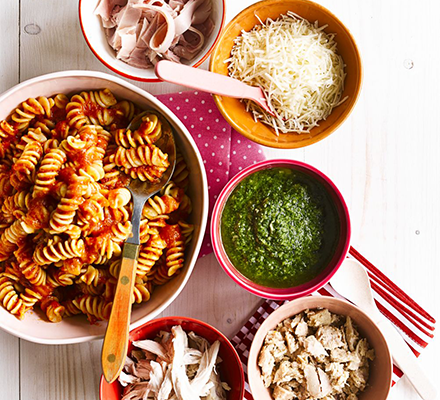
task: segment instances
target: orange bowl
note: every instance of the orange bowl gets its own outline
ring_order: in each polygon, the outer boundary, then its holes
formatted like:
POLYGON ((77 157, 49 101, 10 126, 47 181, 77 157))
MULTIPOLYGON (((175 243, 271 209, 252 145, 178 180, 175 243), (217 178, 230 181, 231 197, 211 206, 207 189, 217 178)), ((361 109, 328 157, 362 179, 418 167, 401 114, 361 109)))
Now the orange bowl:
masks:
POLYGON ((269 316, 260 327, 254 337, 249 353, 247 371, 249 383, 254 400, 272 400, 270 390, 264 387, 258 363, 258 357, 268 331, 274 329, 281 322, 307 309, 324 308, 335 314, 350 316, 356 325, 361 336, 365 337, 375 352, 375 358, 370 364, 370 374, 366 389, 358 395, 359 400, 386 400, 390 390, 392 381, 392 365, 391 355, 386 340, 377 326, 366 314, 353 304, 341 299, 325 296, 310 296, 297 299, 285 304, 273 312, 269 316))
POLYGON ((344 89, 341 99, 348 96, 347 100, 333 110, 326 120, 322 120, 318 126, 303 134, 290 133, 277 136, 272 128, 260 122, 255 122, 252 114, 245 109, 245 105, 238 99, 229 98, 213 95, 217 106, 224 117, 234 129, 246 137, 260 144, 271 147, 288 149, 304 147, 320 141, 336 130, 350 114, 355 105, 360 93, 362 78, 362 68, 359 50, 352 35, 340 20, 328 10, 320 5, 308 0, 265 0, 254 4, 242 11, 228 24, 220 38, 212 54, 210 61, 210 71, 224 75, 228 75, 228 64, 224 62, 230 57, 235 38, 241 34, 242 30, 249 31, 255 26, 260 24, 259 20, 265 22, 268 18, 276 19, 290 10, 311 22, 319 21, 319 26, 328 25, 324 32, 331 33, 336 33, 337 51, 342 57, 345 64, 346 75, 344 89))

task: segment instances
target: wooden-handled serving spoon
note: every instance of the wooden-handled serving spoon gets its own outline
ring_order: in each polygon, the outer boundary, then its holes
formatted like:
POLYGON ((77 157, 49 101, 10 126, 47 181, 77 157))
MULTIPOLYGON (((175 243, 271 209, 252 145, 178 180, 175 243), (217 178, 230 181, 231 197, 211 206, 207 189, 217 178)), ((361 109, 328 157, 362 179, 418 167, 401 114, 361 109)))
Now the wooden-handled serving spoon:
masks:
MULTIPOLYGON (((128 337, 132 304, 131 300, 133 290, 140 244, 140 220, 144 204, 149 198, 161 190, 169 181, 174 170, 176 161, 176 148, 173 134, 171 130, 166 129, 155 144, 168 155, 169 166, 158 182, 154 183, 141 181, 137 179, 133 179, 128 187, 132 195, 133 204, 132 221, 132 236, 128 238, 123 247, 122 260, 115 295, 102 349, 101 360, 103 373, 107 382, 111 383, 117 379, 124 365, 128 347, 128 337)), ((135 117, 127 128, 133 131, 139 127, 143 117, 149 112, 144 112, 135 117)))

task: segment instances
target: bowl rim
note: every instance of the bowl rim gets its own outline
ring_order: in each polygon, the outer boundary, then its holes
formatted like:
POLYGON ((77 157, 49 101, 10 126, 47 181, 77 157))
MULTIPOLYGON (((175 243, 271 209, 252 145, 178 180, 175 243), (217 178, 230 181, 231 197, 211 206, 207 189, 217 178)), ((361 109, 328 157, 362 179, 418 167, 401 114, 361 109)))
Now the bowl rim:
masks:
MULTIPOLYGON (((350 246, 351 230, 351 225, 349 211, 344 199, 341 193, 333 181, 322 172, 316 168, 303 162, 289 159, 268 159, 252 165, 244 169, 235 175, 225 186, 218 197, 213 209, 210 229, 213 251, 219 263, 227 275, 236 283, 253 294, 263 298, 277 300, 289 300, 311 294, 327 284, 345 259, 350 246), (296 287, 284 288, 271 288, 256 284, 241 274, 229 259, 223 245, 220 226, 223 208, 232 192, 243 179, 254 173, 267 167, 270 168, 280 167, 286 164, 288 168, 293 168, 298 167, 308 170, 322 179, 328 184, 340 203, 345 221, 346 234, 343 243, 341 253, 336 262, 332 270, 322 279, 316 282, 311 286, 301 289, 302 286, 310 283, 310 281, 296 287)), ((315 277, 311 282, 319 278, 315 277)))
MULTIPOLYGON (((68 70, 41 75, 24 81, 14 86, 0 94, 0 104, 8 97, 25 87, 30 86, 36 83, 55 80, 61 78, 78 78, 82 77, 103 79, 118 84, 128 91, 132 91, 151 102, 162 114, 170 118, 173 124, 178 127, 190 144, 196 158, 200 171, 201 179, 203 183, 202 187, 198 189, 204 201, 200 224, 200 233, 194 248, 193 262, 189 265, 188 273, 176 291, 161 305, 156 308, 148 315, 142 317, 137 321, 130 323, 130 329, 134 329, 146 323, 165 310, 178 296, 185 287, 192 273, 198 258, 207 227, 209 196, 208 190, 207 177, 202 156, 192 136, 188 130, 178 117, 167 106, 154 96, 148 92, 119 77, 111 75, 107 73, 96 71, 74 70, 68 70)), ((0 323, 0 328, 10 334, 25 340, 36 343, 50 345, 71 344, 87 342, 94 340, 102 339, 105 334, 91 334, 78 337, 74 337, 51 339, 47 339, 33 336, 27 332, 15 329, 0 323)))
MULTIPOLYGON (((235 360, 239 367, 240 375, 241 379, 240 398, 244 398, 245 390, 245 381, 243 364, 239 356, 237 351, 233 345, 230 339, 225 336, 222 332, 213 326, 201 320, 189 317, 177 316, 168 316, 150 320, 139 326, 129 331, 129 336, 134 333, 144 328, 151 323, 159 323, 166 322, 170 320, 180 319, 186 322, 194 323, 200 325, 213 331, 227 343, 227 347, 231 350, 235 360)), ((99 400, 105 400, 102 396, 103 386, 108 383, 106 382, 103 374, 101 374, 99 386, 99 400)))
MULTIPOLYGON (((275 141, 257 137, 245 130, 229 115, 224 106, 222 100, 222 96, 214 94, 212 95, 218 109, 227 122, 238 132, 247 138, 259 144, 269 147, 283 149, 290 149, 306 147, 315 144, 329 136, 333 133, 344 123, 354 110, 359 99, 363 84, 363 75, 364 77, 362 58, 356 41, 353 35, 346 25, 335 15, 325 7, 311 0, 287 0, 291 1, 307 3, 311 6, 319 8, 336 20, 345 30, 353 45, 354 51, 359 62, 359 74, 358 79, 359 83, 355 91, 353 98, 353 103, 344 116, 336 121, 324 131, 311 139, 311 144, 309 141, 293 142, 287 142, 279 143, 275 141)), ((221 45, 224 38, 229 29, 243 19, 244 15, 261 6, 280 2, 280 0, 261 0, 247 7, 238 13, 224 28, 217 44, 210 57, 209 71, 214 72, 216 54, 221 45)), ((274 140, 277 136, 274 131, 274 140)))
MULTIPOLYGON (((119 70, 104 60, 94 48, 91 44, 86 33, 86 29, 82 17, 82 5, 84 0, 79 0, 78 5, 78 11, 80 27, 84 38, 89 48, 98 60, 105 66, 112 71, 126 78, 141 82, 155 83, 164 82, 158 78, 145 78, 138 76, 128 74, 119 70)), ((209 57, 219 41, 222 35, 225 23, 226 13, 226 0, 221 0, 222 4, 222 16, 220 26, 218 33, 213 42, 211 46, 205 53, 202 58, 190 66, 196 68, 198 67, 209 57)), ((141 70, 147 70, 139 68, 141 70)), ((151 69, 154 71, 154 68, 151 69)))
MULTIPOLYGON (((259 331, 263 332, 267 325, 271 324, 273 319, 276 320, 275 316, 285 309, 288 309, 294 306, 298 303, 303 302, 304 307, 301 306, 302 310, 300 312, 313 307, 308 307, 308 304, 321 298, 325 298, 329 301, 339 304, 342 304, 351 309, 355 309, 368 321, 369 329, 373 328, 380 339, 385 345, 386 352, 384 355, 389 366, 389 375, 387 380, 388 386, 387 396, 391 390, 393 362, 390 349, 389 348, 388 342, 376 323, 364 311, 354 304, 344 299, 325 295, 326 296, 315 296, 311 296, 303 297, 295 299, 287 303, 282 305, 275 310, 266 318, 258 329, 254 336, 255 339, 259 331)), ((251 389, 254 382, 255 377, 253 373, 249 373, 249 371, 255 371, 255 365, 251 365, 251 363, 254 358, 254 354, 259 352, 263 343, 261 345, 257 350, 257 345, 255 340, 253 340, 250 347, 248 361, 246 365, 248 373, 248 383, 251 389)))

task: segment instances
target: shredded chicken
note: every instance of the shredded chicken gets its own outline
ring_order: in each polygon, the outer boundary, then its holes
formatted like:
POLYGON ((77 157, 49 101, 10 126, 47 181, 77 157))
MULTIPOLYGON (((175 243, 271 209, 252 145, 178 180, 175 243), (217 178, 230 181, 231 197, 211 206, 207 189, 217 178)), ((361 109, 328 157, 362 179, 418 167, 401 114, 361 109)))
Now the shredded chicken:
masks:
POLYGON ((357 395, 367 387, 369 372, 369 360, 374 360, 374 350, 370 348, 368 341, 360 335, 351 318, 333 314, 325 309, 318 309, 305 311, 280 323, 275 329, 268 332, 259 356, 259 364, 264 385, 272 390, 272 397, 276 400, 306 400, 317 399, 358 400, 357 395))
POLYGON ((94 14, 100 15, 109 45, 116 51, 116 57, 130 65, 140 68, 150 69, 161 59, 167 59, 178 63, 182 60, 192 60, 203 48, 206 39, 212 32, 215 27, 211 17, 212 7, 211 0, 100 0, 94 14))
POLYGON ((136 348, 132 350, 131 357, 127 357, 124 369, 119 378, 121 385, 125 387, 122 400, 145 400, 149 399, 160 400, 226 400, 226 391, 231 389, 226 382, 222 382, 218 373, 217 367, 221 360, 218 354, 220 347, 220 342, 216 341, 211 345, 207 340, 191 332, 187 335, 180 326, 173 326, 171 332, 161 332, 155 340, 144 340, 132 342, 136 348))

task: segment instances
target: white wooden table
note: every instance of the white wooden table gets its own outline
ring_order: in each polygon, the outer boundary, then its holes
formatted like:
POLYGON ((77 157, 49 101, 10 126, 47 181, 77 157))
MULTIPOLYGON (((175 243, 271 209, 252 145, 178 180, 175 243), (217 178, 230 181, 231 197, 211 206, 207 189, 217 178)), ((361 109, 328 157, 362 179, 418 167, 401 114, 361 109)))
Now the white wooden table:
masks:
MULTIPOLYGON (((352 244, 391 277, 433 315, 440 317, 439 283, 440 235, 440 101, 440 54, 438 20, 440 4, 434 0, 416 2, 411 0, 318 0, 344 21, 357 39, 363 57, 365 77, 361 97, 352 115, 337 132, 325 140, 306 149, 289 151, 265 150, 268 158, 289 157, 313 164, 331 177, 343 193, 351 211, 353 232, 352 244)), ((83 39, 78 23, 77 0, 1 0, 0 23, 0 92, 26 79, 50 72, 71 69, 101 70, 110 73, 90 52, 83 39)), ((97 400, 100 374, 100 355, 101 341, 70 346, 44 346, 20 340, 0 330, 0 399, 16 400, 97 400)), ((261 301, 240 288, 223 273, 214 256, 210 255, 199 261, 186 288, 163 315, 184 315, 198 318, 214 325, 231 337, 243 324, 261 301)), ((420 362, 433 380, 439 378, 440 339, 438 337, 420 357, 420 362)), ((408 400, 418 398, 404 378, 392 389, 390 400, 408 400)), ((185 89, 171 84, 137 84, 154 94, 167 93, 185 89)), ((227 0, 227 21, 253 0, 227 0)))

